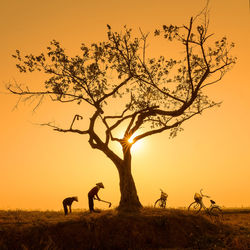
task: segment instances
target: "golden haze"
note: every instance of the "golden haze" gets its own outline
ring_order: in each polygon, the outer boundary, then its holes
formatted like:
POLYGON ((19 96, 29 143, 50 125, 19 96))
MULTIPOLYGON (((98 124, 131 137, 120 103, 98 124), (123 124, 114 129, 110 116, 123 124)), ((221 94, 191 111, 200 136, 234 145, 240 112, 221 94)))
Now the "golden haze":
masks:
MULTIPOLYGON (((72 208, 87 208, 87 192, 97 181, 102 181, 106 188, 100 192, 100 197, 111 201, 114 206, 118 204, 120 196, 118 174, 111 161, 100 152, 90 148, 86 136, 58 133, 46 127, 41 127, 33 124, 56 120, 61 126, 68 126, 74 113, 79 113, 86 117, 86 110, 81 106, 45 103, 33 114, 32 106, 22 103, 12 112, 19 98, 6 93, 5 84, 15 80, 22 83, 31 82, 33 86, 40 86, 43 78, 39 75, 20 75, 15 68, 15 62, 11 56, 16 49, 29 53, 38 53, 45 49, 52 39, 57 39, 70 54, 76 54, 79 50, 81 42, 88 43, 106 39, 106 24, 110 24, 114 30, 120 31, 124 25, 131 27, 137 32, 139 27, 146 32, 151 32, 150 53, 157 55, 167 53, 167 45, 153 47, 153 30, 164 24, 186 24, 191 16, 196 15, 207 2, 203 0, 183 0, 169 1, 159 0, 117 1, 113 0, 101 1, 73 1, 57 0, 51 1, 12 0, 1 2, 0 30, 1 34, 1 43, 0 74, 1 78, 0 111, 1 118, 0 129, 1 180, 0 189, 0 209, 61 209, 61 202, 65 197, 77 195, 80 201, 72 208)), ((223 100, 222 106, 206 112, 202 115, 187 122, 184 126, 184 130, 175 138, 169 141, 168 132, 145 139, 133 154, 133 175, 136 183, 138 194, 143 205, 152 205, 160 194, 160 187, 169 194, 167 207, 185 207, 193 200, 193 194, 201 188, 221 205, 229 207, 250 206, 250 145, 250 125, 249 70, 250 18, 248 1, 220 0, 221 1, 210 0, 210 31, 218 38, 225 35, 237 44, 233 52, 238 58, 237 64, 223 79, 220 83, 210 88, 209 93, 216 101, 223 100)), ((105 205, 97 204, 102 209, 105 205)))

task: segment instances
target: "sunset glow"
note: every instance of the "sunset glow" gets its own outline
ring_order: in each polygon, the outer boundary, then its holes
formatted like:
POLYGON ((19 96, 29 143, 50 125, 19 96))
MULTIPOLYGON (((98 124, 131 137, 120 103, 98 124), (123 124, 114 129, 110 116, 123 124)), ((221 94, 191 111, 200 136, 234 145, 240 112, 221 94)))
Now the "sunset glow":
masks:
POLYGON ((136 136, 131 136, 128 140, 129 143, 132 144, 134 140, 134 137, 136 136))
POLYGON ((140 150, 140 153, 144 153, 143 152, 145 148, 145 144, 143 139, 139 140, 134 143, 132 142, 134 142, 134 138, 138 135, 138 133, 134 133, 129 139, 128 141, 131 145, 133 143, 132 147, 131 148, 131 152, 134 153, 139 153, 140 150))
MULTIPOLYGON (((139 35, 143 32, 148 35, 146 57, 158 57, 163 55, 167 58, 180 58, 185 54, 185 50, 180 50, 178 46, 172 45, 164 40, 154 36, 156 29, 160 29, 164 25, 188 25, 191 16, 195 17, 204 7, 206 0, 148 1, 116 1, 112 0, 102 1, 74 1, 56 0, 52 1, 14 0, 2 1, 0 21, 2 38, 1 43, 1 60, 0 109, 1 121, 0 125, 1 179, 1 198, 0 209, 27 209, 58 210, 62 209, 62 201, 65 197, 78 196, 80 202, 74 203, 74 208, 84 209, 88 208, 87 193, 98 182, 102 182, 106 188, 99 191, 100 197, 111 202, 113 207, 119 204, 120 196, 118 172, 112 161, 97 149, 90 146, 88 134, 62 133, 42 124, 55 124, 63 128, 69 128, 75 115, 80 115, 83 119, 75 120, 74 129, 88 129, 89 115, 93 110, 82 103, 57 103, 48 96, 43 99, 20 101, 18 96, 11 95, 5 88, 10 83, 24 86, 28 85, 30 90, 43 90, 47 75, 39 72, 20 74, 16 67, 16 62, 12 56, 19 49, 23 55, 32 53, 36 55, 45 51, 53 39, 58 40, 69 56, 82 55, 81 47, 82 43, 89 44, 107 41, 107 24, 119 33, 125 25, 133 30, 133 34, 139 35), (34 109, 41 100, 40 108, 34 109)), ((250 172, 250 118, 249 114, 250 102, 250 75, 249 66, 250 42, 249 1, 221 0, 211 0, 209 8, 209 33, 213 34, 208 40, 211 44, 225 36, 236 45, 231 51, 238 59, 234 67, 228 71, 219 83, 208 87, 204 93, 216 102, 222 102, 221 106, 210 109, 185 122, 183 131, 178 131, 177 136, 170 139, 169 130, 138 141, 132 145, 132 172, 140 201, 145 206, 152 206, 160 194, 160 187, 168 194, 167 207, 186 207, 193 199, 193 195, 201 189, 223 207, 250 207, 250 190, 249 186, 250 172)), ((120 116, 120 103, 114 99, 114 115, 120 116)), ((119 140, 112 142, 116 151, 122 152, 119 140)), ((115 85, 114 72, 108 72, 108 79, 115 85)), ((97 207, 106 209, 107 205, 97 201, 97 207)), ((132 144, 138 131, 128 141, 132 144)), ((123 138, 124 132, 119 136, 120 129, 116 138, 123 138)))

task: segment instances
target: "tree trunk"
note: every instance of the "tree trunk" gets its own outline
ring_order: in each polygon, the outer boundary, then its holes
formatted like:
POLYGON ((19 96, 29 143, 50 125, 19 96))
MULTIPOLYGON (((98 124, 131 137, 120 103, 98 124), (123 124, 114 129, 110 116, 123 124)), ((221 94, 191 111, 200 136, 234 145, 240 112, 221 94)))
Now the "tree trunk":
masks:
POLYGON ((132 146, 127 142, 122 144, 124 159, 120 158, 103 143, 101 141, 97 135, 93 133, 90 138, 89 142, 92 148, 96 148, 102 151, 116 166, 119 173, 121 198, 118 208, 119 211, 126 211, 130 212, 134 211, 138 211, 142 206, 137 195, 136 187, 132 176, 131 169, 131 159, 132 159, 130 150, 132 146))
POLYGON ((120 203, 118 209, 121 211, 134 211, 139 210, 142 206, 137 195, 137 192, 133 177, 131 171, 131 158, 130 149, 127 149, 127 152, 124 153, 124 159, 121 164, 121 165, 117 167, 119 173, 120 183, 120 188, 121 196, 120 203))

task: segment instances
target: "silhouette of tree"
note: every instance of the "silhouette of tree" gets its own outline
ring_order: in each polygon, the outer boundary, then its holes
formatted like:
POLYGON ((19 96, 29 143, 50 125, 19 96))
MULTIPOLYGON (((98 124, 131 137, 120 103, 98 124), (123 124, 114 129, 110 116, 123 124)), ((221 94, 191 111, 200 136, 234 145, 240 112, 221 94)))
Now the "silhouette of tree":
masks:
POLYGON ((169 130, 172 138, 182 129, 182 124, 196 115, 201 114, 204 110, 220 105, 209 98, 204 92, 206 88, 220 81, 225 74, 237 60, 229 54, 234 45, 228 43, 226 37, 211 43, 212 34, 208 33, 208 23, 207 14, 202 12, 196 18, 191 18, 188 26, 165 25, 154 32, 156 38, 160 37, 164 38, 169 42, 179 43, 182 47, 184 52, 181 59, 168 58, 163 55, 157 58, 148 58, 146 53, 148 34, 140 32, 139 36, 133 37, 132 30, 125 27, 120 33, 116 32, 108 25, 107 40, 89 45, 81 44, 81 54, 74 57, 68 56, 58 41, 53 40, 45 53, 36 56, 32 54, 23 57, 18 49, 13 57, 18 60, 17 68, 23 73, 37 71, 45 73, 48 77, 44 84, 46 90, 38 91, 31 91, 28 87, 23 88, 19 85, 11 85, 7 87, 11 93, 27 97, 40 97, 39 101, 35 108, 42 102, 42 98, 47 95, 54 101, 61 102, 73 102, 79 105, 86 103, 92 111, 87 130, 76 129, 76 120, 83 119, 81 115, 75 114, 70 128, 63 128, 50 123, 45 124, 58 132, 83 134, 89 136, 89 143, 92 148, 102 151, 115 165, 119 173, 121 198, 119 208, 127 210, 136 209, 141 207, 136 188, 131 172, 131 146, 143 138, 169 130), (115 153, 111 146, 113 142, 121 145, 122 157, 115 153), (117 137, 115 133, 121 126, 124 130, 122 137, 117 137), (120 113, 116 114, 114 100, 118 100, 120 113), (132 143, 127 140, 137 132, 132 143), (102 123, 102 132, 99 131, 102 123))

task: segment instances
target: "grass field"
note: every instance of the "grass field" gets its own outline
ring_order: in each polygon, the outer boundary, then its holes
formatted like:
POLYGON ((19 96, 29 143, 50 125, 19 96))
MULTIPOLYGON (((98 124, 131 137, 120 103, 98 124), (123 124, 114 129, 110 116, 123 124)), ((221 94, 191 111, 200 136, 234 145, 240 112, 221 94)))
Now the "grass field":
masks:
POLYGON ((106 210, 96 214, 91 214, 87 211, 74 211, 68 216, 64 216, 63 212, 50 211, 40 212, 42 211, 4 210, 0 211, 0 249, 37 249, 110 249, 219 249, 250 249, 250 209, 224 209, 224 218, 222 222, 213 222, 210 218, 205 215, 192 215, 188 211, 177 209, 164 209, 144 208, 140 213, 130 214, 118 214, 116 210, 106 210))

